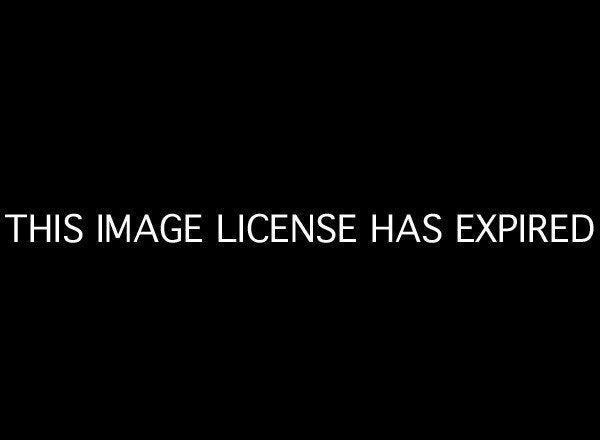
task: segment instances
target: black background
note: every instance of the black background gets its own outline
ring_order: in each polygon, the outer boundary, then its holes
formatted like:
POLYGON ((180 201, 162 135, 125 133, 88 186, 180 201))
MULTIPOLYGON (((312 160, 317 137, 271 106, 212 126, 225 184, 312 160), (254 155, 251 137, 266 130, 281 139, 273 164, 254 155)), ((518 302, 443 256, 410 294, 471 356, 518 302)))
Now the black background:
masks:
POLYGON ((99 12, 63 22, 29 12, 7 34, 3 63, 3 109, 2 212, 42 213, 151 212, 201 213, 209 218, 219 212, 355 212, 361 214, 361 244, 318 247, 271 246, 259 248, 178 247, 14 246, 3 240, 3 324, 11 413, 22 416, 37 408, 53 426, 82 420, 88 426, 108 427, 114 421, 133 420, 135 426, 174 430, 187 421, 203 426, 207 419, 226 429, 273 428, 281 422, 288 433, 328 420, 331 430, 401 428, 407 419, 427 430, 473 428, 481 421, 488 430, 511 429, 515 422, 532 421, 531 427, 573 428, 573 413, 582 421, 588 412, 585 398, 593 392, 593 342, 597 335, 594 275, 597 241, 586 245, 518 246, 461 246, 455 243, 453 219, 457 213, 585 213, 597 219, 593 154, 597 94, 591 30, 580 17, 549 20, 539 15, 451 11, 310 14, 237 10, 218 15, 211 11, 153 15, 120 13, 100 20, 99 12), (438 246, 371 247, 365 221, 373 213, 440 213, 447 222, 444 241, 438 246))

